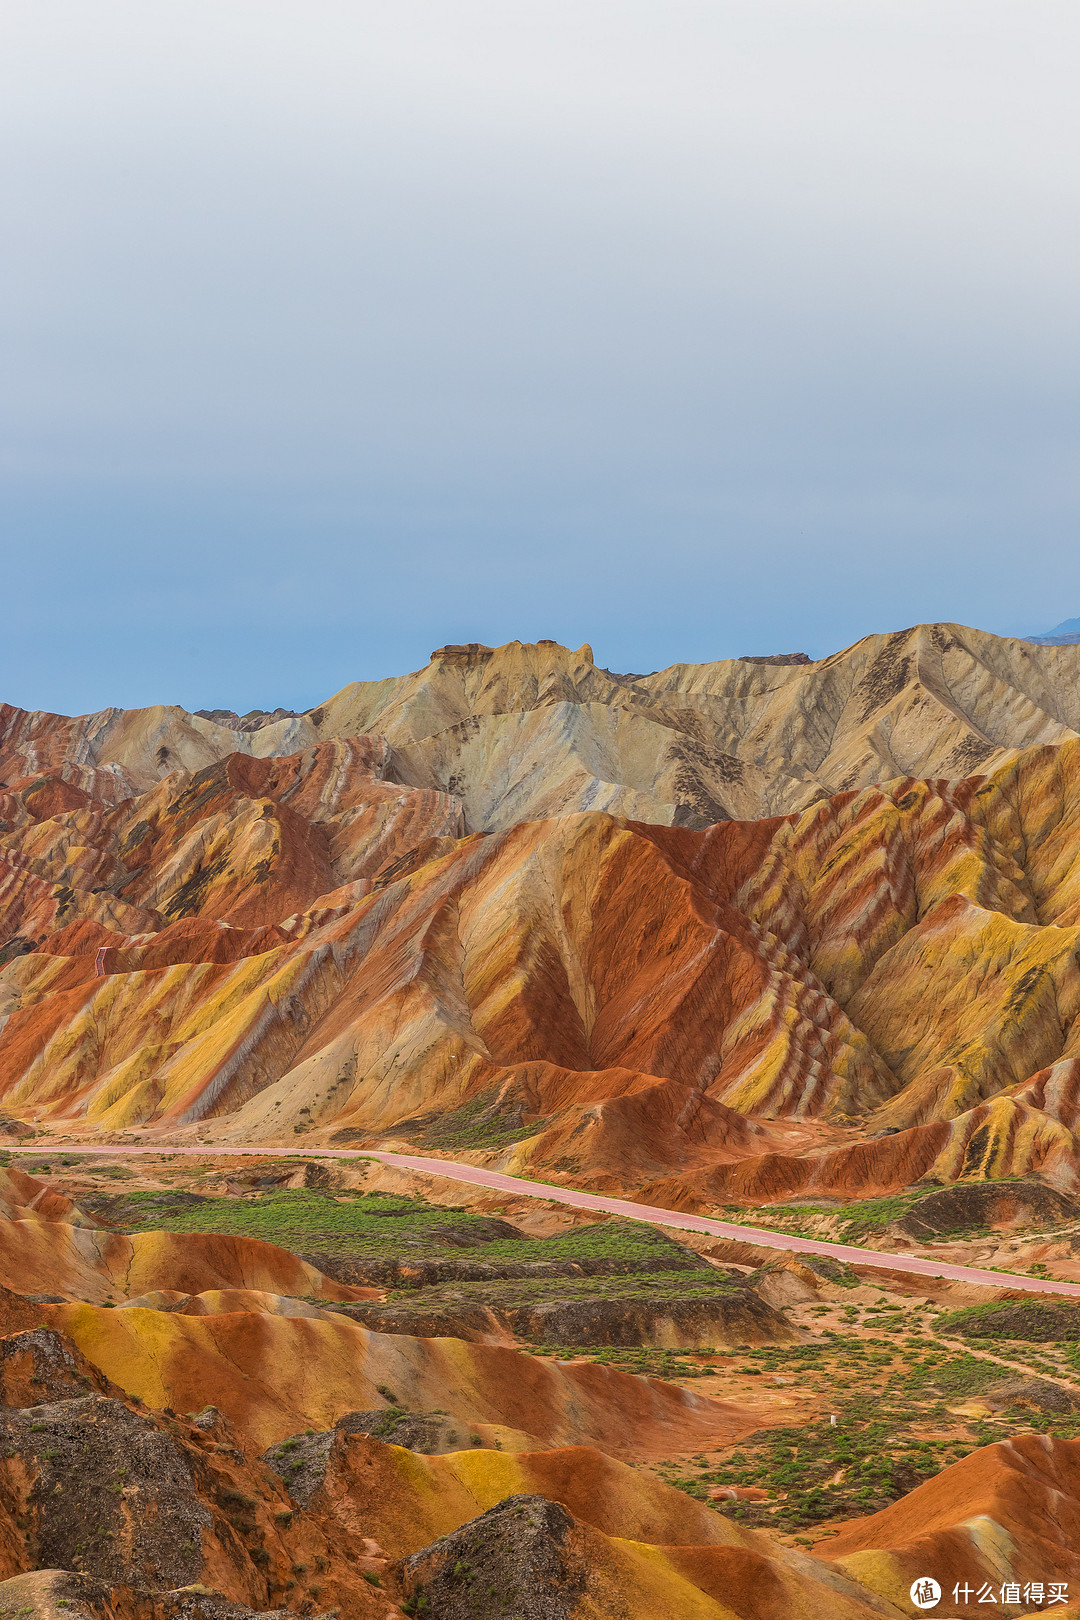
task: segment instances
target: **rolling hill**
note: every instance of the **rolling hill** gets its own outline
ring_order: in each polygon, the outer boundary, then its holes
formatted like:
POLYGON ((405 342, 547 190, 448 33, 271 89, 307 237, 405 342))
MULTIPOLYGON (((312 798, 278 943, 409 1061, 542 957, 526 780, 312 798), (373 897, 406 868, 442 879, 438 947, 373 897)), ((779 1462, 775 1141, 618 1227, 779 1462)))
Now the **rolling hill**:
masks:
POLYGON ((0 1101, 14 1129, 96 1134, 143 1129, 162 1139, 307 1143, 408 1142, 683 1206, 815 1192, 858 1197, 932 1179, 1039 1172, 1067 1190, 1080 1183, 1074 1128, 1080 1101, 1080 1053, 1073 1035, 1080 992, 1080 647, 1033 647, 943 625, 867 640, 823 662, 742 660, 619 677, 556 645, 445 648, 418 675, 348 688, 309 714, 225 725, 173 709, 115 712, 77 719, 4 710, 0 804, 0 1101))

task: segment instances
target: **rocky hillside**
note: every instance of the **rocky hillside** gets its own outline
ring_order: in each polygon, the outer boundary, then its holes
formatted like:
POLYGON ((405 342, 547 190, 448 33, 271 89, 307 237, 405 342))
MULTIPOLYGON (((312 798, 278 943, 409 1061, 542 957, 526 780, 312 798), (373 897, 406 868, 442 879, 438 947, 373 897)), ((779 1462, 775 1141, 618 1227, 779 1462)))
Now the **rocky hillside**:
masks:
MULTIPOLYGON (((460 1209, 381 1189, 389 1173, 371 1163, 179 1158, 168 1153, 136 1161, 66 1154, 49 1181, 0 1167, 3 1285, 0 1289, 0 1615, 44 1620, 288 1620, 297 1615, 354 1620, 616 1620, 881 1620, 909 1613, 908 1586, 931 1567, 941 1583, 991 1591, 970 1612, 1018 1616, 1080 1578, 1080 1393, 1073 1303, 821 1261, 718 1266, 655 1230, 611 1220, 531 1238, 515 1221, 556 1222, 554 1206, 460 1209), (333 1240, 369 1267, 414 1248, 422 1261, 392 1301, 341 1283, 288 1250, 243 1236, 253 1225, 333 1240), (560 1320, 505 1319, 477 1336, 471 1296, 423 1278, 426 1263, 477 1268, 505 1296, 542 1272, 560 1320), (707 1342, 671 1350, 655 1342, 707 1280, 731 1319, 712 1318, 707 1342), (429 1295, 446 1318, 439 1338, 416 1333, 429 1295), (389 1318, 377 1328, 351 1314, 378 1306, 389 1318), (137 1230, 159 1214, 188 1231, 137 1230), (89 1215, 105 1201, 115 1225, 95 1227, 89 1215), (581 1329, 569 1342, 549 1343, 550 1329, 581 1329)), ((1017 1218, 1076 1217, 1077 1207, 1032 1184, 1038 1212, 987 1197, 978 1215, 1015 1234, 1017 1218)), ((962 1217, 952 1193, 930 1195, 914 1211, 935 1225, 962 1217)))
MULTIPOLYGON (((7 713, 0 813, 0 1102, 11 1133, 150 1131, 169 1140, 413 1144, 679 1205, 766 1199, 799 1191, 861 1197, 931 1179, 1039 1173, 1067 1191, 1080 1185, 1074 1128, 1080 1104, 1080 739, 1072 735, 1080 648, 1039 648, 933 627, 866 643, 821 664, 743 662, 618 679, 556 646, 446 649, 421 676, 346 691, 320 710, 236 732, 164 711, 72 721, 7 713), (566 707, 628 742, 658 728, 656 708, 765 766, 771 759, 768 796, 798 789, 814 802, 780 817, 731 820, 717 801, 700 814, 646 771, 636 820, 595 808, 530 820, 532 788, 577 807, 581 783, 546 731, 566 707), (478 797, 515 815, 513 826, 479 833, 478 797), (476 766, 427 769, 452 734, 476 766), (934 773, 822 793, 878 774, 916 765, 934 773), (289 754, 273 752, 305 726, 330 734, 289 754), (978 733, 986 763, 977 774, 958 775, 978 733), (539 727, 536 754, 524 747, 522 728, 539 727), (204 750, 175 769, 172 749, 204 750)), ((602 769, 617 803, 628 775, 612 754, 602 769)))
POLYGON ((990 773, 954 782, 910 780, 835 796, 791 817, 675 830, 593 813, 522 824, 503 834, 455 836, 455 808, 445 795, 386 783, 366 743, 325 743, 279 761, 237 755, 111 808, 45 773, 8 790, 3 800, 8 941, 0 974, 0 1090, 13 1132, 105 1133, 139 1127, 176 1139, 339 1144, 407 1142, 435 1151, 488 1154, 520 1171, 633 1190, 666 1206, 813 1191, 860 1197, 925 1178, 1040 1173, 1067 1190, 1079 1185, 1074 1128, 1079 1106, 1080 741, 1020 751, 990 773))
POLYGON ((674 666, 652 674, 615 674, 594 664, 590 646, 571 651, 554 643, 442 647, 422 671, 386 680, 354 683, 303 715, 280 710, 241 717, 222 709, 191 714, 174 707, 106 711, 73 719, 0 707, 0 783, 54 775, 107 807, 150 790, 173 772, 198 772, 236 752, 264 759, 295 755, 318 744, 363 738, 362 754, 386 782, 443 795, 466 831, 501 831, 521 821, 593 809, 656 823, 701 827, 719 820, 788 813, 827 795, 905 776, 956 779, 994 766, 1013 750, 1062 740, 1080 732, 1080 646, 1037 645, 953 625, 930 625, 865 639, 817 663, 799 654, 674 666))

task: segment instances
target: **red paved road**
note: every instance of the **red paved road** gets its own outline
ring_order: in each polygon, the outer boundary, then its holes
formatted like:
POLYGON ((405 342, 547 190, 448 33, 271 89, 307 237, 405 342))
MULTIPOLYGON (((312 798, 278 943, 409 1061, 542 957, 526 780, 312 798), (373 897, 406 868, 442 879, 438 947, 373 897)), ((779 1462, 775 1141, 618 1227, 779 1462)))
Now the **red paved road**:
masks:
POLYGON ((527 1181, 483 1169, 430 1158, 392 1153, 373 1152, 366 1154, 388 1164, 462 1180, 503 1192, 546 1198, 576 1207, 609 1213, 653 1224, 749 1242, 765 1247, 824 1256, 853 1263, 966 1282, 1031 1291, 1080 1296, 1080 1285, 974 1268, 797 1237, 765 1229, 729 1223, 565 1188, 527 1181))
POLYGON ((505 1175, 499 1172, 440 1159, 379 1151, 252 1147, 212 1147, 91 1146, 51 1143, 46 1147, 10 1149, 34 1158, 63 1151, 114 1156, 142 1154, 181 1154, 202 1156, 249 1155, 377 1159, 386 1164, 463 1181, 513 1195, 535 1197, 666 1227, 693 1231, 789 1252, 813 1254, 852 1263, 981 1285, 1080 1297, 1080 1285, 1004 1272, 961 1266, 939 1261, 792 1236, 776 1231, 711 1219, 505 1175))

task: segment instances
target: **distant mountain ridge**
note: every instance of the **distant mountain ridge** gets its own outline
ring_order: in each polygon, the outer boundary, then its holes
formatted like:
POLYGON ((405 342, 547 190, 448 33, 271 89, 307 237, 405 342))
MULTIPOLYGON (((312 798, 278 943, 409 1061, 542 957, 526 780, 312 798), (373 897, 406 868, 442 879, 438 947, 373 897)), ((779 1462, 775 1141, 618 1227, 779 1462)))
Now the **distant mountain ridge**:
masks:
POLYGON ((572 650, 550 641, 493 648, 474 643, 439 648, 419 672, 350 685, 306 713, 213 710, 191 713, 172 705, 72 717, 0 707, 0 783, 49 770, 107 805, 143 793, 176 771, 197 772, 235 753, 271 759, 329 742, 361 737, 385 750, 384 781, 450 796, 469 831, 497 831, 527 821, 591 808, 657 824, 701 827, 720 821, 789 813, 828 795, 908 776, 953 778, 992 768, 1014 750, 1080 735, 1080 651, 1069 642, 1041 644, 942 623, 869 637, 823 660, 792 654, 677 665, 648 675, 615 674, 595 664, 590 646, 572 650))
POLYGON ((1072 645, 1080 643, 1080 617, 1063 621, 1050 631, 1041 634, 1028 636, 1024 638, 1036 645, 1072 645))

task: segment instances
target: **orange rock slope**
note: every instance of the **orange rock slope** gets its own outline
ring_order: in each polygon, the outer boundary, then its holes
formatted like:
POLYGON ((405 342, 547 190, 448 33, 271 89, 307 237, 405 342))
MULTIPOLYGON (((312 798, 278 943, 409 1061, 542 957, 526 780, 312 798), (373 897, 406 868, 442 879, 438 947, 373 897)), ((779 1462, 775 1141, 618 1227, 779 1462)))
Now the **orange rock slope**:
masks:
MULTIPOLYGON (((475 1520, 490 1504, 517 1518, 524 1504, 559 1503, 553 1519, 571 1529, 569 1581, 550 1580, 558 1543, 553 1543, 526 1612, 588 1620, 621 1614, 627 1620, 756 1620, 796 1613, 810 1620, 866 1620, 898 1612, 841 1567, 777 1545, 761 1533, 740 1528, 670 1487, 587 1446, 553 1447, 509 1455, 493 1447, 427 1458, 345 1428, 327 1434, 321 1474, 303 1491, 258 1457, 258 1430, 211 1407, 183 1417, 170 1408, 148 1409, 127 1380, 118 1384, 61 1332, 8 1320, 0 1356, 0 1610, 52 1620, 63 1610, 106 1620, 242 1620, 248 1612, 340 1613, 347 1620, 389 1620, 408 1612, 398 1559, 475 1520), (542 1605, 544 1586, 555 1602, 542 1605)), ((163 1315, 157 1336, 166 1344, 177 1320, 163 1315)), ((350 1393, 367 1393, 359 1374, 350 1393)), ((472 1613, 509 1612, 486 1604, 472 1613)))
POLYGON ((553 1361, 504 1346, 373 1332, 310 1301, 351 1294, 280 1248, 241 1240, 150 1233, 134 1239, 73 1225, 73 1205, 19 1171, 5 1173, 2 1274, 17 1279, 22 1293, 0 1292, 0 1610, 54 1620, 61 1609, 108 1620, 221 1620, 223 1597, 245 1609, 324 1613, 330 1604, 347 1620, 414 1612, 420 1585, 469 1571, 496 1578, 495 1546, 523 1517, 554 1526, 524 1575, 536 1603, 548 1589, 559 1602, 525 1611, 583 1620, 788 1620, 871 1620, 913 1612, 906 1592, 928 1570, 946 1587, 993 1588, 987 1604, 970 1597, 959 1612, 1018 1614, 1026 1605, 1001 1599, 1003 1583, 1080 1583, 1080 1443, 1029 1433, 974 1451, 875 1515, 846 1523, 807 1553, 714 1512, 639 1465, 662 1457, 738 1445, 781 1420, 775 1407, 742 1405, 589 1361, 553 1361), (384 1441, 364 1427, 387 1400, 407 1412, 437 1414, 467 1448, 427 1456, 384 1441), (27 1299, 42 1242, 51 1234, 68 1289, 97 1288, 108 1272, 123 1306, 27 1299), (175 1291, 217 1281, 192 1301, 175 1291), (158 1292, 130 1297, 153 1281, 158 1292))
POLYGON ((137 792, 98 746, 92 766, 72 760, 87 739, 8 721, 8 787, 0 797, 0 891, 7 921, 0 980, 0 1106, 10 1118, 76 1136, 142 1128, 161 1140, 325 1144, 396 1140, 492 1155, 510 1169, 623 1190, 668 1206, 814 1192, 856 1196, 924 1179, 1040 1172, 1065 1188, 1080 1185, 1074 1129, 1079 1108, 1080 740, 1015 751, 986 774, 954 780, 908 778, 831 795, 790 816, 679 829, 587 810, 489 833, 466 833, 461 800, 437 788, 404 786, 394 749, 369 735, 320 741, 282 758, 235 752, 137 792))
MULTIPOLYGON (((560 1610, 568 1619, 777 1620, 860 1620, 911 1613, 908 1586, 929 1571, 947 1588, 968 1587, 962 1612, 1020 1614, 1025 1604, 1001 1600, 1002 1583, 1080 1581, 1080 1444, 1033 1433, 982 1448, 869 1518, 849 1522, 807 1554, 726 1518, 612 1454, 641 1459, 658 1448, 737 1442, 764 1416, 593 1364, 557 1366, 499 1347, 371 1334, 349 1322, 270 1317, 249 1298, 211 1321, 142 1308, 108 1311, 89 1305, 37 1306, 0 1291, 0 1515, 0 1606, 35 1614, 33 1585, 13 1584, 37 1567, 71 1569, 110 1583, 113 1603, 100 1617, 155 1614, 170 1620, 185 1594, 215 1590, 256 1609, 287 1601, 305 1613, 332 1600, 345 1616, 398 1614, 400 1560, 461 1529, 473 1538, 464 1551, 484 1556, 483 1513, 522 1513, 530 1500, 558 1503, 570 1526, 560 1610), (352 1429, 347 1414, 382 1401, 391 1382, 411 1407, 428 1409, 436 1398, 473 1433, 470 1449, 426 1457, 352 1429), (310 1445, 316 1473, 287 1488, 258 1453, 291 1435, 288 1445, 266 1455, 291 1480, 291 1462, 310 1445), (360 1572, 379 1576, 383 1606, 375 1606, 360 1572), (217 1406, 185 1417, 210 1390, 217 1406), (994 1594, 986 1604, 973 1597, 987 1582, 994 1594)), ((85 1593, 68 1584, 61 1609, 85 1593)))
POLYGON ((931 1569, 946 1593, 943 1601, 952 1607, 955 1587, 966 1590, 957 1611, 985 1616, 1001 1612, 1003 1581, 1022 1587, 1015 1608, 1025 1607, 1022 1591, 1032 1583, 1056 1582, 1075 1597, 1080 1581, 1080 1443, 1032 1433, 987 1446, 963 1459, 877 1514, 845 1524, 838 1535, 816 1543, 816 1553, 833 1561, 874 1591, 901 1606, 912 1581, 931 1569), (990 1586, 989 1600, 979 1603, 977 1594, 990 1586))
POLYGON ((341 1285, 290 1253, 256 1239, 217 1234, 146 1232, 131 1236, 107 1229, 76 1230, 69 1222, 0 1219, 0 1276, 16 1280, 22 1293, 65 1295, 92 1301, 113 1302, 163 1290, 200 1295, 206 1291, 241 1289, 294 1298, 312 1297, 347 1301, 374 1297, 374 1290, 341 1285))

